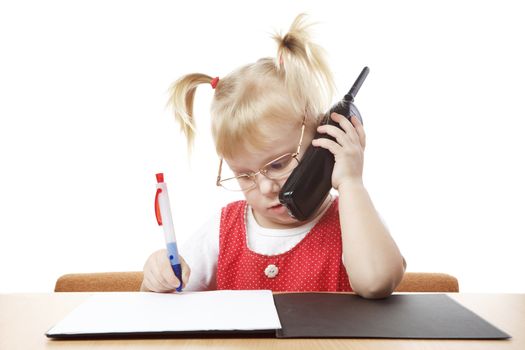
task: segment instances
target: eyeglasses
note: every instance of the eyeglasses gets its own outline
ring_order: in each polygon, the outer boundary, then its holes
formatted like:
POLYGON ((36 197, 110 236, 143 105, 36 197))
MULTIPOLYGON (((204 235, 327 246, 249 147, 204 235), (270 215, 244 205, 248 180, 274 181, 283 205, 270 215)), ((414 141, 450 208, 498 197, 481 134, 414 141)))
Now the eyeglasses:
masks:
POLYGON ((240 174, 236 176, 231 176, 221 180, 223 158, 220 159, 219 169, 216 184, 230 191, 244 191, 252 189, 257 186, 256 178, 259 173, 271 180, 281 180, 291 173, 297 166, 300 162, 297 158, 300 152, 305 126, 305 116, 302 123, 301 130, 301 134, 296 153, 286 153, 269 162, 256 172, 246 173, 240 174))

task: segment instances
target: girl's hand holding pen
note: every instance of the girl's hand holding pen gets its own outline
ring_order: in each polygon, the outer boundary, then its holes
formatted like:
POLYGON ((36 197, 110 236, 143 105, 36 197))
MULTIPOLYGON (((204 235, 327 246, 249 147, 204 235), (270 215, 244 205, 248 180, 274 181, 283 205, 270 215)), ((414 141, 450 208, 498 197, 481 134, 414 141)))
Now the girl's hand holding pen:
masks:
MULTIPOLYGON (((161 249, 150 255, 144 266, 144 279, 141 287, 141 291, 166 292, 174 292, 179 287, 181 283, 174 273, 172 267, 168 258, 166 249, 161 249)), ((182 269, 182 283, 184 288, 188 281, 191 271, 184 259, 179 254, 179 257, 182 269)))

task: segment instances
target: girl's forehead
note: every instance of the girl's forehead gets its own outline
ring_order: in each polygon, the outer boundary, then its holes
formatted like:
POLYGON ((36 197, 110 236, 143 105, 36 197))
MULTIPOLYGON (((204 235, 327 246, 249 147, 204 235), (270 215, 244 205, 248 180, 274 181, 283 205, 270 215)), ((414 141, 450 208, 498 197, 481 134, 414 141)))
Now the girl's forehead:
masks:
POLYGON ((285 127, 276 130, 267 136, 267 142, 265 144, 258 147, 251 145, 248 141, 238 147, 238 149, 232 157, 225 158, 225 160, 232 169, 240 170, 241 169, 249 169, 254 170, 259 167, 286 153, 290 152, 291 153, 296 151, 299 141, 301 129, 300 127, 291 128, 285 127))
POLYGON ((235 170, 244 169, 254 170, 259 167, 286 153, 294 152, 296 145, 294 145, 287 140, 281 140, 275 142, 273 147, 264 149, 258 149, 251 147, 246 147, 239 151, 229 158, 225 158, 225 160, 231 168, 235 170))

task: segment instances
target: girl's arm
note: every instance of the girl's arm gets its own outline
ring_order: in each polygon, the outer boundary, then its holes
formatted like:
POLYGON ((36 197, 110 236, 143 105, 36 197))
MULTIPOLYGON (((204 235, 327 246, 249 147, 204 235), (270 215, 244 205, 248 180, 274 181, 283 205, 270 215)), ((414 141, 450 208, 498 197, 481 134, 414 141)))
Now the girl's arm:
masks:
POLYGON ((348 181, 340 184, 338 189, 339 193, 339 210, 343 247, 343 258, 345 267, 350 278, 352 289, 358 294, 366 298, 381 298, 390 295, 401 280, 406 267, 406 263, 397 246, 375 209, 367 191, 362 183, 355 183, 348 181))
POLYGON ((397 246, 386 228, 381 221, 363 184, 362 177, 364 153, 366 139, 363 126, 355 116, 350 121, 340 114, 332 113, 331 118, 340 125, 343 130, 331 125, 323 125, 318 128, 319 132, 328 134, 334 137, 336 141, 323 138, 312 140, 312 145, 325 148, 334 154, 335 163, 332 175, 332 184, 339 192, 339 211, 343 245, 343 259, 353 290, 360 295, 367 298, 379 298, 389 296, 402 279, 406 264, 397 246))

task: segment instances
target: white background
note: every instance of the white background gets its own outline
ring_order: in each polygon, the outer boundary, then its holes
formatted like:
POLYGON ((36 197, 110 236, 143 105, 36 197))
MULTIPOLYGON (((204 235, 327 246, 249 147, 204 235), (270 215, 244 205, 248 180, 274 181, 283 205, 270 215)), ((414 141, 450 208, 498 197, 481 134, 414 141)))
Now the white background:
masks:
POLYGON ((199 130, 194 158, 187 159, 184 139, 165 104, 169 85, 181 75, 195 71, 221 77, 241 65, 275 54, 276 47, 269 35, 276 30, 286 31, 297 13, 307 12, 315 23, 315 39, 327 50, 341 98, 365 64, 372 70, 355 101, 363 114, 367 139, 364 182, 408 262, 408 271, 446 272, 458 277, 463 292, 525 292, 523 238, 525 121, 524 12, 518 1, 435 1, 286 2, 269 0, 260 2, 192 1, 1 1, 0 12, 0 292, 52 292, 56 278, 65 273, 141 270, 149 253, 163 247, 163 234, 154 217, 155 172, 164 171, 168 181, 179 242, 184 241, 216 210, 235 197, 214 187, 218 161, 211 142, 208 111, 213 89, 204 85, 197 90, 195 113, 199 130))

